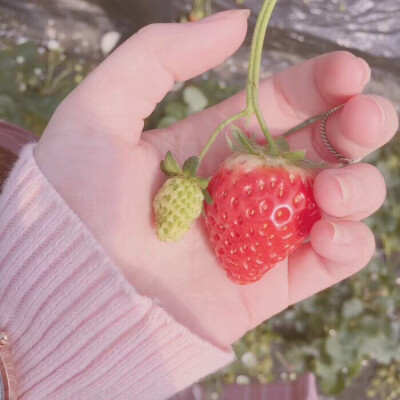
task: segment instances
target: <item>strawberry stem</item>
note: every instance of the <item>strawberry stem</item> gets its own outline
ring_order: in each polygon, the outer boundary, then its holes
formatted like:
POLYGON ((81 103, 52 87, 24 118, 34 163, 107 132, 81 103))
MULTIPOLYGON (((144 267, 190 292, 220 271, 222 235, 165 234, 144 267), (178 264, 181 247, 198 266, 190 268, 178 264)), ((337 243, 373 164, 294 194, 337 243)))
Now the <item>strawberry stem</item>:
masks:
MULTIPOLYGON (((286 137, 312 124, 326 116, 326 112, 320 114, 310 118, 297 125, 284 133, 282 136, 286 137)), ((338 110, 344 106, 342 105, 336 107, 336 110, 338 110)))
POLYGON ((278 0, 266 0, 263 5, 258 18, 257 21, 253 37, 250 57, 248 78, 246 95, 247 99, 247 103, 246 110, 251 114, 255 114, 266 139, 269 145, 270 153, 272 155, 277 155, 279 150, 267 126, 259 104, 259 88, 260 74, 262 55, 266 32, 271 15, 278 0))
POLYGON ((220 124, 209 139, 199 156, 200 164, 222 130, 240 118, 256 115, 258 122, 269 145, 269 154, 275 156, 279 154, 279 148, 268 129, 259 104, 259 85, 262 54, 266 32, 269 21, 277 0, 265 0, 257 20, 252 42, 249 65, 249 69, 248 80, 246 90, 246 109, 234 115, 220 124))
POLYGON ((248 115, 247 111, 245 110, 241 112, 234 115, 219 125, 210 138, 203 149, 199 156, 199 158, 200 162, 201 162, 216 139, 221 131, 226 127, 237 120, 248 115))

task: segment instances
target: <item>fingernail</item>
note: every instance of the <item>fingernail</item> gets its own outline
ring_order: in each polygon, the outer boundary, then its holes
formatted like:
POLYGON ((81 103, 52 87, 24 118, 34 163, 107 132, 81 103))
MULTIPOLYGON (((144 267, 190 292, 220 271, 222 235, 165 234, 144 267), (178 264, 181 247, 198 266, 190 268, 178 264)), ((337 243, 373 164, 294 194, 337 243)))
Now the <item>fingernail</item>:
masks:
POLYGON ((213 22, 219 20, 221 20, 233 18, 243 18, 248 19, 251 13, 251 10, 245 9, 241 9, 237 10, 230 10, 213 14, 205 18, 198 22, 199 23, 204 23, 213 22))
POLYGON ((349 232, 345 227, 339 223, 330 222, 326 222, 327 225, 329 225, 329 230, 330 228, 332 241, 335 244, 340 245, 351 244, 352 242, 352 236, 349 232))
MULTIPOLYGON (((379 99, 372 95, 370 95, 370 100, 374 105, 378 111, 379 112, 380 122, 381 127, 385 125, 386 119, 386 114, 384 109, 379 99)), ((380 134, 379 137, 380 139, 380 134)))
POLYGON ((343 202, 347 202, 350 200, 351 196, 351 192, 352 183, 354 183, 352 178, 352 174, 349 173, 344 171, 336 171, 330 176, 331 182, 332 180, 333 185, 335 185, 338 191, 340 196, 340 200, 343 202))
POLYGON ((357 60, 359 64, 361 73, 360 74, 360 82, 363 86, 367 84, 370 80, 371 76, 371 70, 368 64, 365 60, 361 58, 357 58, 357 60))

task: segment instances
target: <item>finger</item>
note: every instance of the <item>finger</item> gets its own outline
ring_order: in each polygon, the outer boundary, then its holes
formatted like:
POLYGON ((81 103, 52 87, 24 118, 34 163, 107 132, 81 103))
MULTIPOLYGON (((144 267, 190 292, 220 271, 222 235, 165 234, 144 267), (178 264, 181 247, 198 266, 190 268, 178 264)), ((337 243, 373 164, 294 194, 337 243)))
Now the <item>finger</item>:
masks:
POLYGON ((338 169, 327 169, 323 171, 316 177, 314 185, 314 197, 319 207, 326 213, 331 216, 338 218, 343 218, 349 220, 360 220, 369 216, 379 209, 385 199, 386 191, 385 181, 381 173, 374 167, 368 164, 357 164, 338 169))
MULTIPOLYGON (((300 123, 305 119, 328 110, 332 107, 340 104, 362 91, 370 76, 370 71, 366 62, 347 52, 334 52, 310 60, 288 69, 264 81, 260 86, 260 103, 270 130, 275 134, 280 134, 300 123)), ((204 145, 208 138, 219 124, 230 116, 244 109, 246 101, 244 91, 229 99, 203 112, 190 117, 171 127, 163 134, 168 136, 167 143, 181 143, 183 137, 185 142, 189 141, 197 145, 190 148, 191 153, 196 154, 204 145)), ((222 133, 207 156, 208 169, 213 169, 229 151, 222 133)), ((146 140, 160 140, 159 131, 147 135, 146 140)), ((257 125, 253 119, 250 125, 250 129, 256 129, 257 125)))
MULTIPOLYGON (((274 75, 260 84, 260 103, 269 128, 275 136, 283 133, 292 127, 313 116, 318 115, 338 105, 342 104, 353 96, 361 92, 370 79, 370 68, 364 60, 344 51, 338 51, 317 57, 291 67, 274 75)), ((232 104, 225 103, 226 108, 231 108, 235 102, 244 103, 244 92, 232 100, 232 104)), ((249 125, 249 129, 259 131, 258 123, 254 117, 249 125)))
MULTIPOLYGON (((398 128, 398 119, 396 111, 393 105, 386 99, 380 96, 359 94, 355 96, 346 103, 343 108, 329 117, 326 123, 326 132, 328 140, 337 152, 350 159, 358 159, 366 156, 389 141, 394 135, 398 128)), ((329 162, 338 162, 330 152, 322 141, 320 133, 320 121, 288 138, 292 148, 307 148, 307 158, 318 160, 324 159, 329 162)))
POLYGON ((375 248, 375 240, 371 231, 363 223, 350 221, 341 221, 331 222, 323 220, 315 224, 311 232, 311 243, 304 245, 290 257, 288 278, 289 284, 289 300, 290 304, 300 301, 356 273, 367 264, 373 255, 375 248))
POLYGON ((105 131, 128 138, 139 139, 143 126, 144 119, 149 116, 157 104, 172 87, 175 81, 183 81, 198 75, 219 64, 233 53, 241 44, 245 37, 249 10, 236 10, 216 14, 199 22, 180 24, 154 24, 146 27, 133 36, 113 53, 67 98, 58 114, 64 123, 73 124, 79 112, 79 126, 85 126, 85 119, 92 130, 94 124, 105 131))
POLYGON ((326 111, 337 105, 342 104, 353 96, 361 92, 370 79, 371 73, 369 66, 363 59, 355 57, 351 52, 339 51, 320 56, 305 62, 273 76, 271 80, 266 82, 261 91, 260 100, 262 104, 266 105, 266 115, 269 126, 275 133, 282 133, 291 127, 311 117, 326 111), (267 110, 273 107, 269 116, 267 110), (282 119, 287 120, 282 124, 282 119))

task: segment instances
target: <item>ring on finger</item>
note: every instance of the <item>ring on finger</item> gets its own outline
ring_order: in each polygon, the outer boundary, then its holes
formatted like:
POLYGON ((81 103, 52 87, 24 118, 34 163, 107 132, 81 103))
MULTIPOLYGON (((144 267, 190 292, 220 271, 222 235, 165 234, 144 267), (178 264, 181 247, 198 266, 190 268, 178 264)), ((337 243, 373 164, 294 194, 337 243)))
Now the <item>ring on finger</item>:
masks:
POLYGON ((323 143, 330 153, 337 159, 338 163, 342 166, 353 164, 360 162, 363 158, 355 159, 351 159, 344 156, 334 148, 330 142, 327 137, 326 130, 326 124, 329 117, 337 111, 343 107, 343 104, 330 110, 325 114, 321 122, 320 127, 320 136, 323 143))

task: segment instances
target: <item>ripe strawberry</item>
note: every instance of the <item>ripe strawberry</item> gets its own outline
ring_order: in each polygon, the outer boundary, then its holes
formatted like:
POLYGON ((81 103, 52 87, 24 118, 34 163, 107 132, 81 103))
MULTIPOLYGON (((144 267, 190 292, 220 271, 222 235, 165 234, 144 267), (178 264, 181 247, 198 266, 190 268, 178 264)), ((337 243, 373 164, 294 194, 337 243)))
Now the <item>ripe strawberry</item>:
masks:
POLYGON ((310 172, 296 165, 291 159, 301 158, 298 152, 291 153, 286 152, 275 158, 266 155, 262 147, 248 140, 243 133, 235 133, 242 145, 242 151, 249 149, 251 154, 236 153, 225 161, 210 181, 208 189, 214 203, 205 206, 206 222, 212 244, 219 260, 230 279, 239 284, 245 284, 257 281, 276 264, 297 249, 309 234, 312 226, 321 216, 313 197, 312 189, 314 178, 310 172))
POLYGON ((168 152, 165 160, 161 164, 161 168, 166 175, 170 177, 156 195, 153 204, 156 220, 156 232, 159 239, 163 241, 167 241, 171 242, 180 240, 190 229, 191 225, 200 215, 202 211, 206 188, 208 184, 208 180, 196 176, 197 169, 199 164, 198 157, 189 158, 184 165, 182 170, 174 159, 171 153, 168 152))

